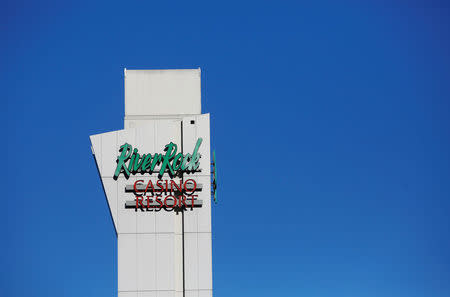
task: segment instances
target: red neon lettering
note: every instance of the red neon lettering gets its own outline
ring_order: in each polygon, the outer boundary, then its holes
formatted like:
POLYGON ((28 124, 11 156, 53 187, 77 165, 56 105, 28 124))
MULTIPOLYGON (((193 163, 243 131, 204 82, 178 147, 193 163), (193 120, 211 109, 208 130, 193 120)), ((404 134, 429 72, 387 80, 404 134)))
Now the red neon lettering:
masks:
POLYGON ((144 207, 142 203, 143 197, 141 196, 136 196, 136 210, 135 208, 136 212, 139 207, 139 205, 142 207, 144 207))
POLYGON ((145 182, 142 180, 137 180, 134 184, 133 186, 134 190, 134 191, 137 195, 138 191, 136 186, 138 185, 136 184, 140 182, 145 182))
POLYGON ((161 189, 159 190, 157 191, 162 193, 164 189, 164 185, 162 184, 162 180, 158 180, 157 182, 157 186, 161 189))
POLYGON ((189 179, 185 181, 184 186, 184 191, 188 194, 186 195, 190 195, 192 194, 196 191, 197 185, 196 181, 192 179, 189 179), (188 188, 187 186, 189 181, 191 181, 193 184, 193 188, 191 193, 188 193, 188 188))
POLYGON ((146 194, 148 190, 149 186, 151 186, 152 196, 154 192, 155 191, 153 185, 153 184, 151 180, 150 179, 145 190, 145 193, 143 194, 146 194))
POLYGON ((181 179, 180 182, 179 187, 175 181, 171 180, 170 182, 170 186, 171 192, 174 192, 173 185, 175 185, 175 188, 178 189, 179 192, 182 193, 182 188, 183 188, 181 179))
POLYGON ((191 211, 194 207, 195 197, 198 197, 198 195, 192 195, 191 204, 191 211))
POLYGON ((169 195, 167 196, 166 196, 164 200, 164 204, 166 208, 173 208, 177 205, 177 201, 176 197, 172 196, 173 195, 169 195), (173 198, 174 202, 173 205, 169 206, 168 204, 167 206, 167 202, 168 198, 173 198))
POLYGON ((163 206, 163 202, 159 199, 162 197, 158 196, 155 198, 155 201, 161 205, 157 206, 155 207, 157 208, 162 208, 163 206))
POLYGON ((179 207, 183 207, 182 205, 183 203, 184 207, 188 207, 187 206, 185 202, 186 201, 186 197, 183 195, 182 194, 179 198, 179 207))
POLYGON ((146 208, 147 206, 147 211, 149 209, 151 201, 150 196, 146 196, 147 204, 146 208))

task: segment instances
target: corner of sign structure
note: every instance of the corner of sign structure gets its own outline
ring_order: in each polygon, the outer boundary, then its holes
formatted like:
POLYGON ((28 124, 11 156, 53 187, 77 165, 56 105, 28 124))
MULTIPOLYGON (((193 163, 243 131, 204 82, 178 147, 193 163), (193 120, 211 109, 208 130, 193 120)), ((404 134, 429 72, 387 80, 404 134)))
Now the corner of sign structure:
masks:
POLYGON ((113 224, 117 235, 116 217, 117 219, 117 193, 114 181, 113 182, 112 177, 104 176, 102 169, 102 159, 103 159, 101 146, 102 142, 102 137, 109 137, 111 133, 105 133, 90 136, 92 155, 95 162, 98 174, 104 193, 113 224))

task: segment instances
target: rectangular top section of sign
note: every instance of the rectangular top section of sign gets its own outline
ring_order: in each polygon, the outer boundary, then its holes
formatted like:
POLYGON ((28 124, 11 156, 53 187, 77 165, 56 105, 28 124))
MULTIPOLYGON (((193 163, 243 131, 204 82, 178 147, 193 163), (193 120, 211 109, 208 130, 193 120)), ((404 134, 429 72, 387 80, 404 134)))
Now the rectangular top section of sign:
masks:
POLYGON ((201 113, 201 69, 181 69, 159 70, 131 70, 125 69, 125 119, 140 119, 160 117, 167 117, 179 115, 196 115, 201 113))

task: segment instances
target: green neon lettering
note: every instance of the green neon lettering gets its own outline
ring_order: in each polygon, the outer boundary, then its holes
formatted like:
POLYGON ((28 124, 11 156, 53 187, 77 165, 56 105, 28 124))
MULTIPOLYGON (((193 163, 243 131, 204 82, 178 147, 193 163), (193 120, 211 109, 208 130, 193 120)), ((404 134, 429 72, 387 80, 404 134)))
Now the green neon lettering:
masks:
POLYGON ((191 154, 187 153, 184 157, 181 165, 181 170, 184 171, 186 170, 188 165, 186 164, 191 158, 191 154))
POLYGON ((176 171, 180 169, 182 162, 183 158, 183 154, 182 153, 178 153, 174 158, 173 163, 173 170, 176 171))
POLYGON ((146 172, 149 167, 150 167, 151 163, 151 161, 152 157, 150 153, 146 155, 145 156, 145 160, 143 156, 143 160, 144 159, 142 166, 142 171, 145 172, 146 172))
POLYGON ((126 143, 121 146, 119 150, 120 155, 117 158, 117 165, 114 174, 114 179, 117 179, 121 172, 128 179, 131 173, 132 174, 148 172, 150 174, 157 170, 160 179, 167 170, 170 176, 174 176, 179 172, 191 172, 195 171, 199 168, 201 156, 199 152, 200 145, 202 144, 202 138, 198 138, 192 154, 188 153, 184 155, 183 153, 177 153, 178 144, 171 142, 164 147, 165 154, 159 153, 155 153, 153 156, 149 153, 140 155, 137 148, 133 148, 130 144, 126 143), (159 169, 155 170, 158 165, 161 165, 159 169))
POLYGON ((133 151, 133 155, 132 153, 130 161, 128 165, 128 169, 130 173, 135 173, 133 169, 134 165, 135 161, 134 163, 136 156, 137 151, 138 153, 138 149, 135 148, 133 151))
POLYGON ((155 167, 160 163, 162 159, 162 155, 160 154, 155 154, 153 158, 152 163, 150 169, 150 174, 154 171, 155 167))
POLYGON ((198 152, 200 146, 202 142, 202 138, 198 138, 196 145, 193 152, 192 157, 189 163, 188 168, 189 171, 194 171, 198 169, 199 165, 200 154, 198 152))
POLYGON ((125 165, 125 162, 129 159, 132 151, 132 146, 127 143, 126 143, 120 147, 119 152, 121 152, 121 154, 117 159, 117 166, 114 175, 114 177, 116 180, 123 168, 124 174, 127 178, 131 174, 125 165))
POLYGON ((170 174, 174 175, 175 173, 170 162, 174 157, 176 153, 177 149, 177 145, 172 142, 165 146, 165 149, 166 153, 163 159, 163 163, 162 164, 159 172, 159 176, 162 177, 165 171, 166 167, 168 168, 170 174))
POLYGON ((136 157, 134 163, 133 171, 132 172, 134 173, 139 172, 139 169, 142 165, 145 157, 146 157, 145 153, 141 158, 140 157, 139 153, 136 152, 136 157), (140 160, 140 163, 139 161, 140 160))

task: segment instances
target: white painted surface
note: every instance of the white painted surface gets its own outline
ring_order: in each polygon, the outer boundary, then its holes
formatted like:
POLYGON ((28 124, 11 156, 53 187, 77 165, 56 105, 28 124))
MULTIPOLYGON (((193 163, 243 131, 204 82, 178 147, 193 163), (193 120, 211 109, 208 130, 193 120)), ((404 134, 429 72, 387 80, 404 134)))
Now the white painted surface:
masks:
POLYGON ((127 291, 137 291, 137 263, 136 259, 137 243, 137 234, 120 234, 119 232, 118 237, 118 292, 127 291))
POLYGON ((155 264, 157 260, 157 234, 138 234, 137 237, 137 286, 140 291, 150 290, 154 291, 158 289, 157 286, 157 267, 155 264))
POLYGON ((201 73, 200 69, 155 70, 125 70, 125 118, 153 116, 201 114, 201 90, 200 79, 201 73))

